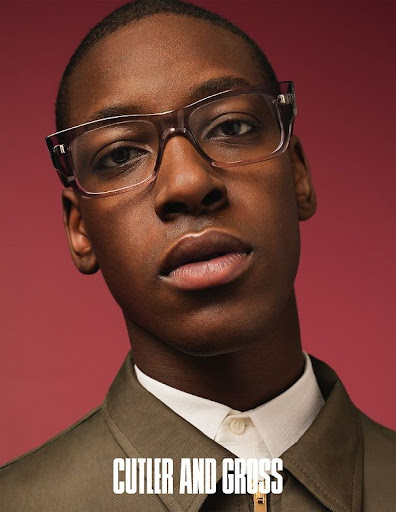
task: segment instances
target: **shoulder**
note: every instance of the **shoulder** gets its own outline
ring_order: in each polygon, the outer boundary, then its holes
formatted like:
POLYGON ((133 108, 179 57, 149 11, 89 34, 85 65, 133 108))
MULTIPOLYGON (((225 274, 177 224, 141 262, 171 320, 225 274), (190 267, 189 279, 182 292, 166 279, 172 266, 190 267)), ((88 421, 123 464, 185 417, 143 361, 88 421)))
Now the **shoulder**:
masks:
POLYGON ((377 423, 358 410, 358 417, 360 421, 362 432, 364 452, 363 481, 363 496, 364 510, 371 511, 378 510, 385 511, 390 510, 391 503, 396 503, 396 495, 394 481, 394 476, 396 473, 396 432, 389 429, 377 423))
MULTIPOLYGON (((74 510, 71 501, 74 493, 80 504, 95 502, 95 497, 91 496, 92 489, 109 488, 108 476, 112 471, 112 462, 114 457, 123 456, 122 451, 112 437, 106 425, 102 408, 97 408, 66 430, 40 447, 12 461, 0 468, 0 508, 12 512, 23 510, 34 512, 74 510), (90 484, 95 481, 95 485, 90 484)), ((102 510, 100 503, 95 510, 102 510)))

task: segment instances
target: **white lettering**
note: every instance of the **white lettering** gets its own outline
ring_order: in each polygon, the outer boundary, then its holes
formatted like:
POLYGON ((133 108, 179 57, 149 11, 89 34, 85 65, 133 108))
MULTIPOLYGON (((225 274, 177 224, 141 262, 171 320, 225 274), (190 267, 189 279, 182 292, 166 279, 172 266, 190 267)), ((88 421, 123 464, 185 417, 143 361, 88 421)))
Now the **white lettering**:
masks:
POLYGON ((113 460, 113 492, 116 494, 120 494, 124 493, 125 489, 125 485, 124 482, 119 480, 119 473, 120 471, 124 471, 125 467, 125 460, 121 458, 117 458, 113 460))
POLYGON ((278 473, 278 469, 279 471, 283 470, 283 460, 280 458, 275 458, 271 460, 271 473, 274 478, 271 483, 271 492, 275 494, 279 494, 282 493, 283 489, 283 476, 278 473))
POLYGON ((125 459, 117 458, 113 460, 113 492, 116 494, 124 494, 122 493, 134 494, 138 492, 140 494, 166 494, 173 493, 173 460, 169 458, 153 458, 127 458, 125 459), (124 472, 123 478, 120 473, 124 472))

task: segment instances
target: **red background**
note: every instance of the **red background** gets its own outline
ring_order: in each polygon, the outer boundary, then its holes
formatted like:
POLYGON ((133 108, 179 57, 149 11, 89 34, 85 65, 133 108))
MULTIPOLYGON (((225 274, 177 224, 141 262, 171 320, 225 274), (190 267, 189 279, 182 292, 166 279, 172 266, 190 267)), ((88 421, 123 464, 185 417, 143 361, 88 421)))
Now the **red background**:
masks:
MULTIPOLYGON (((394 138, 395 98, 394 33, 394 1, 249 0, 196 0, 198 4, 228 17, 257 40, 273 62, 280 80, 295 80, 299 112, 296 127, 310 160, 319 203, 317 216, 302 226, 302 257, 297 286, 304 349, 329 362, 342 378, 356 404, 375 420, 395 428, 394 398, 395 284, 395 145, 394 138)), ((2 113, 1 142, 1 337, 0 370, 1 462, 41 444, 101 402, 129 346, 121 314, 99 275, 84 277, 75 270, 68 254, 61 218, 60 184, 51 168, 43 137, 54 130, 53 109, 58 81, 70 55, 90 27, 122 2, 106 0, 12 1, 1 6, 1 109, 2 113)))

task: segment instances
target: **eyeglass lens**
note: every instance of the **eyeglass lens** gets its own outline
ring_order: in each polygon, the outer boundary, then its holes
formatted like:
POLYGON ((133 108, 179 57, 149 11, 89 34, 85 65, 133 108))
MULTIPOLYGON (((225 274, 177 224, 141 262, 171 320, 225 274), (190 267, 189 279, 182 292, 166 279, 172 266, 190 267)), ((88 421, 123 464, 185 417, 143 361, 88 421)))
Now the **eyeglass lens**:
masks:
MULTIPOLYGON (((219 99, 202 105, 192 111, 188 121, 190 130, 197 144, 209 160, 219 165, 241 164, 265 159, 280 149, 284 141, 284 136, 281 118, 275 102, 271 97, 264 94, 255 93, 219 99)), ((86 191, 95 193, 116 190, 139 184, 149 178, 155 169, 160 143, 157 126, 149 120, 130 120, 125 122, 119 122, 88 131, 76 138, 71 145, 71 155, 75 175, 80 184, 86 191)))

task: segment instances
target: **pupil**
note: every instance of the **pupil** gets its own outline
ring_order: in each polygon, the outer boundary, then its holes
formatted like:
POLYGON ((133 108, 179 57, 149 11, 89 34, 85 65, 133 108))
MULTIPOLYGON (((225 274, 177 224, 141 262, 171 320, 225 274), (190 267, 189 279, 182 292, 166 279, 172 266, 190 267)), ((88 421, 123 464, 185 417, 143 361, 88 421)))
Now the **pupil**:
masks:
POLYGON ((229 121, 224 123, 223 124, 223 131, 225 135, 234 135, 238 133, 240 129, 241 123, 238 121, 229 121))
POLYGON ((113 150, 112 157, 113 161, 118 164, 122 164, 129 160, 129 156, 130 158, 130 153, 129 149, 125 148, 119 148, 114 151, 113 150))

